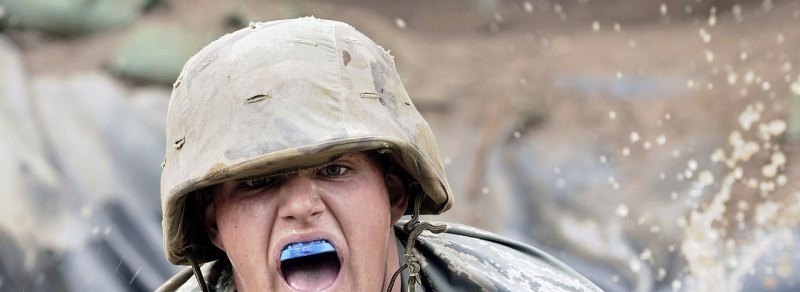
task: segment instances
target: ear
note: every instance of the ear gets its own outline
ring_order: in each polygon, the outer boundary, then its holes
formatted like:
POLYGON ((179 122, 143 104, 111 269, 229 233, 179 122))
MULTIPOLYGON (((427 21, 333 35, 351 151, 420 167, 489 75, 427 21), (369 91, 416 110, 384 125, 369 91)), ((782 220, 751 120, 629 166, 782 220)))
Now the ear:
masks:
POLYGON ((408 205, 408 196, 409 198, 408 190, 403 179, 397 174, 395 169, 390 169, 385 178, 390 201, 390 206, 391 222, 393 226, 404 214, 408 205))
POLYGON ((219 230, 216 218, 216 214, 214 189, 201 191, 198 195, 198 204, 197 209, 200 213, 205 229, 210 241, 219 249, 225 251, 219 234, 219 230))

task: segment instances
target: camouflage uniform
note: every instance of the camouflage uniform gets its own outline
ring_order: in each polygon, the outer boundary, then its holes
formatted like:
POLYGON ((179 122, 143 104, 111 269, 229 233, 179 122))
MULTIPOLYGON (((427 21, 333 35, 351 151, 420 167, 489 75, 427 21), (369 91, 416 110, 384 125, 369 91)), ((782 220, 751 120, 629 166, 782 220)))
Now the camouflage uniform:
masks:
MULTIPOLYGON (((547 254, 531 246, 518 242, 472 227, 456 224, 448 224, 447 232, 437 234, 421 234, 417 239, 417 244, 413 252, 422 266, 420 283, 416 287, 416 291, 601 291, 594 284, 565 265, 547 254)), ((231 275, 230 264, 223 260, 209 263, 203 266, 203 274, 210 291, 229 292, 236 291, 231 275)), ((193 279, 191 269, 187 268, 164 284, 158 291, 199 291, 198 283, 193 279)), ((408 235, 403 229, 404 220, 395 225, 401 264, 405 263, 403 256, 405 249, 404 243, 408 235)), ((405 292, 409 272, 404 271, 401 283, 405 292)))

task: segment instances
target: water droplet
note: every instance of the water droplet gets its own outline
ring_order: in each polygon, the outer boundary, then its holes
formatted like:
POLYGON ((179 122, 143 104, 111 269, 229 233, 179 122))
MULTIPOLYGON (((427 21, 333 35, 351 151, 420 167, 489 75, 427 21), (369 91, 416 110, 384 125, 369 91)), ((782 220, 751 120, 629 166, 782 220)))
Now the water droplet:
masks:
POLYGON ((783 33, 778 33, 776 37, 776 42, 779 44, 783 44, 785 40, 785 37, 783 33))
POLYGON ((599 158, 599 161, 604 164, 607 162, 607 157, 605 155, 601 155, 599 158))
POLYGON ((729 72, 727 75, 727 81, 729 85, 735 85, 737 81, 738 77, 736 73, 734 72, 729 72))
POLYGON ((621 26, 620 24, 615 22, 613 25, 614 29, 615 32, 619 32, 621 30, 621 26))
POLYGON ((774 120, 769 123, 767 129, 768 129, 768 133, 773 136, 778 136, 784 133, 784 132, 787 128, 787 125, 785 121, 781 120, 774 120))
POLYGON ((691 159, 687 162, 688 169, 692 171, 693 171, 697 170, 698 166, 697 160, 691 159))
POLYGON ((616 112, 612 111, 608 111, 610 112, 608 114, 610 119, 616 119, 617 115, 616 112))
POLYGON ((524 10, 528 13, 533 13, 534 9, 534 7, 531 3, 526 1, 526 2, 523 3, 524 10))
POLYGON ((747 187, 752 188, 757 188, 759 184, 758 185, 758 181, 754 178, 750 178, 747 182, 747 187))
POLYGON ((517 139, 521 137, 521 135, 519 131, 516 131, 513 133, 513 137, 517 139))
POLYGON ((558 14, 564 13, 563 12, 563 7, 559 4, 555 4, 553 8, 554 12, 558 14))
POLYGON ((483 188, 482 189, 482 193, 485 195, 489 194, 489 188, 485 187, 483 188))
POLYGON ((759 184, 759 188, 763 196, 775 190, 775 183, 771 181, 763 181, 759 184))
POLYGON ((615 212, 618 217, 624 218, 628 216, 629 212, 629 210, 627 206, 623 204, 619 204, 621 205, 618 205, 615 212))
POLYGON ((708 23, 710 27, 714 27, 717 21, 717 19, 716 15, 712 15, 714 14, 710 15, 708 19, 708 23))
POLYGON ((713 174, 710 171, 706 170, 700 173, 698 177, 698 181, 702 184, 708 186, 714 183, 714 178, 713 174))
POLYGON ((782 152, 776 152, 771 155, 771 157, 772 163, 778 166, 781 166, 785 165, 786 161, 786 157, 784 153, 782 152))
POLYGON ((639 141, 640 139, 640 137, 638 133, 636 132, 631 132, 630 135, 630 141, 633 143, 635 143, 639 141))
POLYGON ((676 279, 671 282, 671 287, 673 291, 677 291, 681 289, 682 285, 681 281, 676 279))
POLYGON ((496 22, 499 23, 503 22, 504 20, 503 16, 499 12, 495 12, 494 15, 493 15, 496 22))
POLYGON ((667 113, 667 115, 666 113, 664 117, 665 119, 666 120, 671 120, 671 114, 667 113))
POLYGON ((719 148, 718 148, 711 154, 710 159, 713 162, 721 162, 725 160, 725 153, 723 149, 719 148))
POLYGON ((397 27, 401 29, 405 29, 406 27, 406 22, 401 18, 395 18, 395 23, 397 27))
POLYGON ((762 171, 761 172, 764 177, 770 178, 774 177, 777 173, 777 167, 773 166, 775 165, 769 164, 771 165, 766 165, 762 167, 762 171))
POLYGON ((612 175, 608 177, 608 182, 612 187, 612 188, 616 190, 619 189, 619 184, 612 175))
POLYGON ((661 3, 659 10, 661 15, 667 15, 668 12, 668 8, 666 4, 665 3, 661 3))
POLYGON ((793 94, 797 96, 800 96, 800 81, 796 81, 796 82, 791 83, 790 87, 793 94))
POLYGON ((630 149, 628 147, 624 147, 621 152, 623 156, 627 156, 626 157, 630 155, 630 149))
POLYGON ((745 218, 745 213, 740 211, 736 213, 735 218, 737 222, 744 222, 745 218))
POLYGON ((695 84, 694 80, 690 79, 688 79, 686 84, 687 88, 691 89, 694 88, 695 84))
POLYGON ((714 55, 712 51, 708 50, 706 50, 705 53, 705 57, 707 62, 712 63, 713 63, 714 59, 714 55))
POLYGON ((704 43, 708 43, 710 42, 712 38, 710 34, 704 29, 706 28, 701 28, 698 32, 698 34, 704 43))
POLYGON ((596 20, 592 22, 592 30, 595 32, 599 32, 601 27, 600 23, 596 20))
POLYGON ((731 11, 735 18, 736 22, 739 22, 739 24, 742 20, 742 9, 740 5, 738 3, 731 8, 731 11))
POLYGON ((639 255, 639 259, 643 261, 646 261, 652 258, 652 253, 650 249, 649 248, 645 248, 645 250, 639 255))
POLYGON ((629 266, 632 272, 637 273, 641 270, 641 261, 640 261, 636 258, 631 258, 629 261, 629 266))
MULTIPOLYGON (((740 114, 739 119, 740 126, 745 130, 749 130, 751 128, 752 124, 760 120, 761 116, 760 117, 761 112, 757 107, 752 105, 748 105, 742 113, 740 114)), ((739 132, 734 132, 737 133, 739 132)))
POLYGON ((761 88, 763 91, 767 91, 770 90, 771 86, 769 82, 767 81, 765 81, 761 83, 761 88))
POLYGON ((657 135, 656 142, 659 145, 665 145, 666 141, 666 138, 664 134, 662 134, 658 136, 657 135))
POLYGON ((743 200, 739 200, 737 203, 737 208, 740 210, 747 210, 749 209, 749 205, 747 201, 743 200))
POLYGON ((781 174, 782 175, 778 175, 778 177, 776 179, 776 183, 780 186, 785 186, 788 181, 787 177, 785 175, 781 174))
POLYGON ((681 154, 679 150, 675 149, 676 150, 673 150, 671 154, 673 158, 677 158, 680 157, 681 154))
POLYGON ((619 71, 617 71, 616 74, 616 78, 618 79, 622 79, 623 76, 621 72, 619 71))
POLYGON ((688 227, 688 222, 686 218, 682 216, 679 216, 677 220, 677 225, 682 228, 686 228, 687 225, 688 227))

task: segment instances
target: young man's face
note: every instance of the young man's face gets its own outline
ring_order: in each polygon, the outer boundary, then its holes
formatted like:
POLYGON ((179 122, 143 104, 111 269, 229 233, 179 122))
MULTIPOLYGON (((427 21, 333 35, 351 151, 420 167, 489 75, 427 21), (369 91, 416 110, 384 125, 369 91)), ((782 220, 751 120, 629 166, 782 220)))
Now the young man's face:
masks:
POLYGON ((233 267, 236 286, 241 291, 384 291, 389 279, 398 266, 398 254, 392 226, 404 212, 407 202, 402 184, 396 175, 384 175, 384 170, 371 155, 359 152, 344 155, 336 161, 320 168, 302 170, 293 174, 226 182, 215 187, 212 192, 213 197, 204 214, 209 235, 216 246, 225 251, 233 267), (303 256, 301 245, 288 246, 294 243, 304 243, 311 255, 303 256), (314 253, 334 247, 335 252, 314 253), (285 259, 281 261, 282 251, 285 259))

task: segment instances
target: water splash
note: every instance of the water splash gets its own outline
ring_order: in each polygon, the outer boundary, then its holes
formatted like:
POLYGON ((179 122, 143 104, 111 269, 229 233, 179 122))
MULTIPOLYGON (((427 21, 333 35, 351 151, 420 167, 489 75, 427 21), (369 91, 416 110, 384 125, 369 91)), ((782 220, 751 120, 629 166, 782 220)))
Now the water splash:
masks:
MULTIPOLYGON (((758 102, 747 106, 739 116, 739 130, 732 131, 728 140, 730 150, 718 148, 709 156, 711 163, 722 163, 726 170, 708 203, 695 205, 686 218, 679 219, 679 223, 684 229, 684 237, 681 243, 681 253, 687 262, 688 274, 684 279, 675 279, 672 283, 673 290, 708 291, 712 290, 735 291, 742 290, 745 277, 753 273, 755 265, 764 254, 770 251, 773 235, 789 230, 800 222, 800 192, 786 198, 773 198, 773 191, 786 184, 786 176, 781 173, 785 170, 787 157, 773 141, 786 132, 786 122, 780 119, 761 123, 764 106, 758 102), (769 162, 760 167, 760 172, 753 174, 745 173, 743 166, 759 162, 750 159, 769 156, 769 162), (751 189, 756 189, 761 196, 753 196, 751 189), (730 218, 734 218, 733 224, 728 224, 730 218), (754 135, 758 140, 748 139, 754 135)), ((710 170, 701 170, 697 182, 704 186, 711 186, 715 180, 710 170)), ((791 262, 783 261, 778 268, 791 272, 791 262)), ((695 170, 697 165, 690 163, 688 169, 695 170)))

